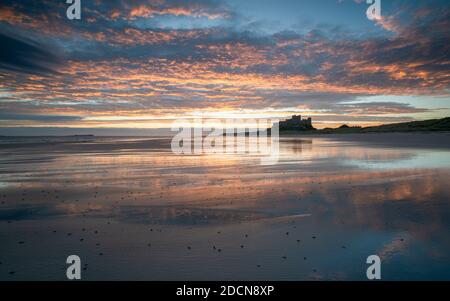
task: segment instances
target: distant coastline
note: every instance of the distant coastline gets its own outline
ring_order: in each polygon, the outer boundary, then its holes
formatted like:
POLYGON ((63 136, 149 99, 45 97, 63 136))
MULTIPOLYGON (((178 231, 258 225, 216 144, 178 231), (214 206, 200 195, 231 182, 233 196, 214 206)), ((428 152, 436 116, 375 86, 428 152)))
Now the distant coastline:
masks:
POLYGON ((280 135, 287 135, 330 134, 346 134, 369 133, 377 133, 414 132, 450 132, 450 117, 439 119, 435 119, 420 121, 405 122, 401 123, 387 124, 376 126, 364 127, 343 125, 337 128, 311 129, 305 129, 301 128, 296 129, 291 127, 287 128, 280 126, 280 135))

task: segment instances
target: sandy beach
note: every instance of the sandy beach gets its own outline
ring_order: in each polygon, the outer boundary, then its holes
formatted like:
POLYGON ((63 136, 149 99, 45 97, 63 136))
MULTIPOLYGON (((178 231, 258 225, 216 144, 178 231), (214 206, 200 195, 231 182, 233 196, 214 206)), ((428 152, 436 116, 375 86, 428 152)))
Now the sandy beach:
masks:
POLYGON ((277 164, 264 166, 253 155, 176 155, 171 152, 169 137, 1 137, 0 145, 0 280, 65 280, 66 257, 76 253, 82 260, 84 280, 365 280, 366 256, 379 253, 383 261, 384 280, 450 280, 450 188, 448 184, 450 173, 450 148, 448 134, 402 134, 336 135, 280 138, 280 159, 277 164))

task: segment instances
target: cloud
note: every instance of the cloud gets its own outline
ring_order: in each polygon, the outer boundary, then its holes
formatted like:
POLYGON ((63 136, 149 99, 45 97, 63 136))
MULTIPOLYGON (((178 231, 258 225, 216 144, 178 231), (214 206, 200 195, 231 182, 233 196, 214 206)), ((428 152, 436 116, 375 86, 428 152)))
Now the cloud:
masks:
POLYGON ((265 110, 305 111, 309 114, 343 115, 356 120, 379 120, 388 114, 414 115, 430 112, 425 108, 419 108, 406 104, 395 104, 387 102, 347 104, 359 97, 375 95, 435 95, 447 97, 449 93, 450 79, 448 75, 450 60, 449 38, 450 18, 449 10, 436 5, 406 7, 390 15, 383 15, 383 25, 389 32, 374 28, 383 33, 373 35, 341 30, 339 25, 322 25, 301 33, 287 30, 273 33, 258 30, 258 23, 247 20, 254 27, 244 26, 232 19, 239 14, 223 1, 99 1, 83 2, 83 22, 75 22, 65 19, 65 3, 43 0, 39 6, 29 1, 17 2, 6 0, 0 7, 0 28, 9 34, 0 36, 6 51, 0 56, 0 109, 8 112, 13 109, 37 115, 97 116, 137 116, 141 114, 159 116, 176 112, 181 115, 192 110, 212 111, 265 110), (188 18, 199 18, 207 25, 188 29, 178 26, 171 26, 155 20, 168 14, 181 23, 188 18), (210 26, 215 17, 225 18, 229 23, 210 26), (64 65, 52 52, 57 49, 66 60, 64 65), (40 44, 18 36, 32 36, 40 44), (53 74, 49 79, 39 74, 53 74))
POLYGON ((0 70, 2 69, 11 71, 35 74, 43 74, 54 73, 55 71, 54 67, 59 63, 59 58, 41 45, 30 40, 21 39, 13 37, 0 33, 0 44, 2 45, 2 49, 0 52, 0 70))
MULTIPOLYGON (((133 19, 136 18, 143 17, 147 18, 162 15, 186 16, 195 17, 205 17, 209 19, 228 18, 229 14, 223 5, 218 1, 163 1, 158 1, 141 3, 125 10, 125 18, 133 19)), ((115 9, 111 16, 114 18, 122 15, 123 10, 115 9)))
POLYGON ((375 115, 398 114, 408 114, 429 112, 431 109, 413 107, 412 105, 404 103, 380 102, 372 102, 368 103, 360 102, 359 103, 343 104, 338 104, 337 107, 346 112, 355 115, 375 115))
POLYGON ((0 113, 0 120, 7 121, 7 120, 12 121, 31 121, 54 122, 64 122, 77 121, 82 120, 82 118, 78 116, 55 115, 43 115, 27 114, 23 114, 5 113, 1 112, 3 113, 0 113))

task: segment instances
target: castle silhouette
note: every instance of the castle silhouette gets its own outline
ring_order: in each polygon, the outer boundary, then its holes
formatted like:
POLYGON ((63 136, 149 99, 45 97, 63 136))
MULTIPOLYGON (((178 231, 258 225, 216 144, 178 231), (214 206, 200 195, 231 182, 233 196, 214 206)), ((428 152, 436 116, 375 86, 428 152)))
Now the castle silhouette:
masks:
POLYGON ((284 121, 280 121, 279 124, 279 128, 281 131, 286 130, 297 130, 295 131, 302 130, 315 130, 315 129, 312 125, 312 118, 302 119, 302 115, 295 115, 291 117, 291 118, 284 121))

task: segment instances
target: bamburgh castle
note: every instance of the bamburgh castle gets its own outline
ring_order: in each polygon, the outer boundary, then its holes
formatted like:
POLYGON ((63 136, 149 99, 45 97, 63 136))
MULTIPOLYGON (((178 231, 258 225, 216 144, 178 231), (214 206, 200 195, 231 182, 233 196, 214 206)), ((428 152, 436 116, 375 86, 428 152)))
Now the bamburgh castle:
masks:
POLYGON ((279 124, 279 129, 282 130, 314 130, 314 128, 312 125, 312 118, 302 119, 301 115, 295 115, 291 117, 291 118, 284 121, 280 121, 279 124))

